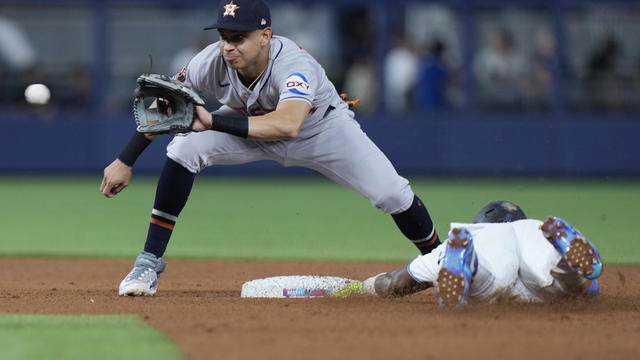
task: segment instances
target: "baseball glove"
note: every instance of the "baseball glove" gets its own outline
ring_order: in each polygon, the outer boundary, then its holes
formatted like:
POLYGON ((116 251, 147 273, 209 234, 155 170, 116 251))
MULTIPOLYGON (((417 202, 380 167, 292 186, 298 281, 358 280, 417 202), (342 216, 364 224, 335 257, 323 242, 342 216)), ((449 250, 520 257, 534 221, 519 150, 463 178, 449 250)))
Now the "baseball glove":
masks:
POLYGON ((165 75, 155 74, 143 74, 137 80, 138 86, 135 91, 135 98, 133 106, 133 110, 138 132, 146 134, 186 133, 191 131, 191 127, 195 116, 195 105, 204 105, 202 98, 194 91, 188 88, 184 84, 165 75), (156 108, 148 108, 145 104, 145 98, 157 98, 156 108))

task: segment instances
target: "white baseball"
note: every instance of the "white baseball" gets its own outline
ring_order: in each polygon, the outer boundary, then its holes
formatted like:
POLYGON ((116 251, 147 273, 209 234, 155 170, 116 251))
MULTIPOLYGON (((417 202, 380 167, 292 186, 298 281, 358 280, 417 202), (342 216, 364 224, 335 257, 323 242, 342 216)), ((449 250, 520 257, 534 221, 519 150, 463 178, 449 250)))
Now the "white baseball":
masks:
POLYGON ((26 101, 31 104, 36 105, 42 105, 47 104, 50 99, 51 95, 50 91, 46 85, 42 84, 31 84, 26 88, 24 93, 26 101))

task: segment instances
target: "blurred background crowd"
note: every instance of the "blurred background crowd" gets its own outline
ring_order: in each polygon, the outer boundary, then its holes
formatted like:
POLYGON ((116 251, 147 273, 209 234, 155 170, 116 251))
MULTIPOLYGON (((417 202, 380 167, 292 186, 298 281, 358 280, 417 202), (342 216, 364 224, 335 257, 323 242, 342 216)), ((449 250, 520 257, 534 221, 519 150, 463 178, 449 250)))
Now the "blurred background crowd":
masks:
MULTIPOLYGON (((524 112, 575 111, 636 112, 640 110, 640 44, 633 35, 640 33, 640 5, 630 1, 574 2, 560 6, 540 6, 530 1, 493 1, 485 6, 481 0, 470 6, 450 1, 364 2, 280 1, 272 0, 273 33, 292 38, 319 60, 338 89, 362 100, 360 112, 387 110, 398 113, 476 111, 524 112)), ((200 30, 214 18, 216 1, 171 1, 137 2, 97 1, 85 3, 58 1, 30 3, 0 0, 0 103, 4 107, 25 107, 24 88, 31 83, 46 83, 53 93, 49 111, 84 111, 98 107, 109 112, 129 111, 136 77, 149 69, 151 54, 154 72, 174 74, 198 51, 208 44, 217 41, 217 32, 200 30)))

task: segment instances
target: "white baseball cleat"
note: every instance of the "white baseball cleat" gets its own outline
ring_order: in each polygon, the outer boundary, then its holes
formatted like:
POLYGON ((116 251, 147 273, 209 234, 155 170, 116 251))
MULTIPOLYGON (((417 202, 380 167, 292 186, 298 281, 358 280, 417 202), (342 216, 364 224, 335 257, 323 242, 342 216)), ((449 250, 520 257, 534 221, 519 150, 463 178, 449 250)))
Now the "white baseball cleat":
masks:
POLYGON ((119 286, 119 296, 154 296, 158 287, 158 276, 166 269, 166 264, 163 260, 150 253, 143 251, 135 260, 134 267, 121 282, 119 286))

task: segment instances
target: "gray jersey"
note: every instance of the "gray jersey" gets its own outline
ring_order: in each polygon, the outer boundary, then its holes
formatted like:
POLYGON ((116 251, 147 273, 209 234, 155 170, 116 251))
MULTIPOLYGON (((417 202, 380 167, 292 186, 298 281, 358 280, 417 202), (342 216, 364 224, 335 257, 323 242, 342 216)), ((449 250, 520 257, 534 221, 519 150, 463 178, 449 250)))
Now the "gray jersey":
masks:
POLYGON ((311 55, 291 40, 280 36, 272 36, 267 68, 253 90, 248 89, 240 80, 236 71, 226 65, 217 42, 208 46, 195 56, 175 78, 190 83, 192 88, 198 92, 214 94, 218 101, 234 110, 239 114, 250 116, 262 115, 274 111, 279 103, 290 100, 299 100, 307 102, 311 107, 310 113, 304 122, 301 132, 305 132, 316 126, 324 116, 330 106, 336 107, 344 105, 332 83, 328 79, 323 68, 311 55))
POLYGON ((224 105, 214 113, 229 115, 234 112, 245 115, 260 115, 274 111, 280 102, 292 100, 306 101, 312 107, 297 137, 293 139, 262 141, 243 138, 217 131, 207 131, 175 137, 167 149, 167 156, 195 174, 209 166, 240 164, 263 160, 274 160, 285 166, 301 166, 316 170, 335 182, 355 190, 370 200, 373 205, 390 214, 395 214, 406 210, 412 203, 414 195, 406 179, 399 176, 387 158, 366 135, 354 118, 354 114, 342 100, 320 65, 305 51, 292 41, 275 35, 271 41, 269 60, 267 69, 253 90, 249 90, 239 79, 236 70, 229 68, 220 52, 218 42, 210 45, 193 58, 188 65, 176 76, 177 80, 188 82, 194 90, 213 94, 224 105))

